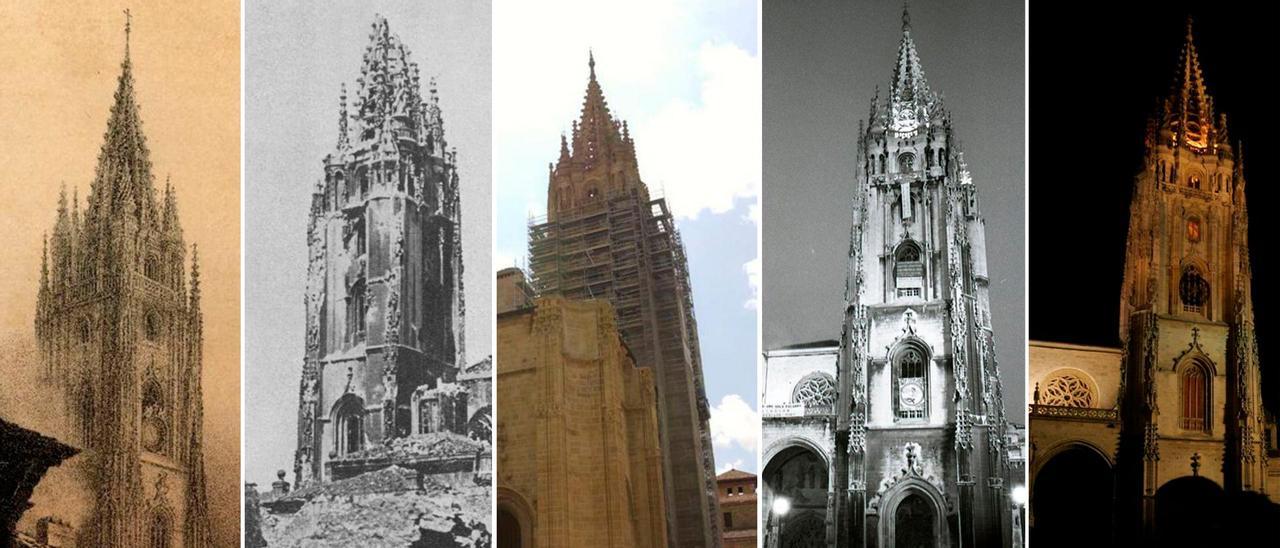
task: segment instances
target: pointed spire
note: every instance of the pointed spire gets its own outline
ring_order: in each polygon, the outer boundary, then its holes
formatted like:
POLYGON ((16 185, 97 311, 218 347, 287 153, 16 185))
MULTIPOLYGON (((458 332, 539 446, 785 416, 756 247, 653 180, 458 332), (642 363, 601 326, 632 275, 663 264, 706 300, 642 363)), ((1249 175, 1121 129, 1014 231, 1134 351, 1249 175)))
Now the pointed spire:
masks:
POLYGON ((155 196, 148 147, 143 133, 139 107, 135 97, 129 46, 131 31, 131 16, 126 12, 126 49, 103 144, 101 148, 94 180, 90 192, 90 218, 105 220, 131 217, 140 224, 155 218, 155 196))
POLYGON ((198 309, 201 295, 200 288, 199 258, 197 244, 192 243, 192 248, 191 271, 189 286, 190 305, 192 313, 198 313, 198 309))
POLYGON ((570 160, 570 152, 567 140, 565 134, 561 133, 560 154, 556 165, 566 165, 570 160))
POLYGON ((903 5, 902 26, 904 33, 910 30, 910 19, 909 8, 908 3, 904 1, 903 5))
POLYGON ((125 33, 125 62, 128 63, 130 58, 131 26, 132 19, 130 10, 125 8, 124 13, 126 18, 125 33))
POLYGON ((589 79, 579 121, 575 123, 573 131, 573 159, 582 161, 587 167, 607 158, 621 140, 620 127, 611 114, 596 76, 594 54, 589 51, 589 79))
POLYGON ((1215 126, 1215 115, 1213 111, 1213 100, 1207 91, 1194 40, 1193 19, 1187 16, 1183 45, 1169 100, 1166 106, 1169 129, 1174 132, 1179 143, 1187 146, 1195 151, 1205 151, 1220 142, 1225 142, 1225 135, 1220 133, 1221 128, 1215 126))
POLYGON ((340 88, 339 121, 339 133, 338 148, 343 149, 347 148, 349 144, 348 129, 348 121, 349 117, 347 107, 347 92, 345 83, 341 83, 340 88))
POLYGON ((911 32, 909 11, 904 3, 902 33, 889 98, 891 122, 896 131, 912 131, 927 119, 938 100, 928 86, 911 32))
POLYGON ((46 232, 42 237, 42 258, 40 284, 40 291, 43 292, 47 289, 49 280, 48 257, 48 236, 46 232))

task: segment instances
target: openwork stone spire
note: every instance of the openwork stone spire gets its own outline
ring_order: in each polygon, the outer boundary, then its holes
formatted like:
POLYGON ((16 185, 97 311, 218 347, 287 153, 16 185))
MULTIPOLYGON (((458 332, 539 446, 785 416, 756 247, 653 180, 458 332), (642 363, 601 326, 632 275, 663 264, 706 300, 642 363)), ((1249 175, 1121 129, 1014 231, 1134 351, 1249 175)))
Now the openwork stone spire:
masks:
POLYGON ((890 106, 890 114, 889 127, 898 132, 911 132, 928 119, 933 108, 938 101, 928 86, 911 32, 909 12, 904 4, 902 34, 889 98, 890 106))
POLYGON ((613 118, 596 77, 594 55, 589 52, 589 79, 579 120, 574 133, 572 159, 582 162, 586 167, 593 166, 602 159, 616 152, 630 151, 630 144, 623 138, 621 122, 613 118))
POLYGON ((1165 127, 1173 133, 1173 142, 1178 145, 1184 145, 1196 152, 1210 151, 1219 145, 1227 142, 1226 123, 1225 117, 1215 120, 1213 98, 1208 94, 1194 41, 1192 19, 1188 16, 1184 41, 1170 95, 1165 104, 1165 127))
POLYGON ((128 44, 131 31, 131 20, 127 20, 125 53, 103 144, 100 153, 94 181, 91 188, 89 216, 95 221, 104 222, 111 218, 131 217, 140 223, 157 221, 155 194, 148 148, 143 132, 139 106, 135 97, 131 58, 128 44))

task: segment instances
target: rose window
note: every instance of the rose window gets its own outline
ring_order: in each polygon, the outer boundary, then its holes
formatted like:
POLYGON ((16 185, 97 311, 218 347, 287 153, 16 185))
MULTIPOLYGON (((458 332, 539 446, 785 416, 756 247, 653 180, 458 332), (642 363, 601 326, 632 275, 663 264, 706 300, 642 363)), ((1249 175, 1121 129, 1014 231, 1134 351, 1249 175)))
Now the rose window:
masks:
POLYGON ((797 388, 794 395, 794 402, 803 403, 810 406, 822 406, 834 404, 836 397, 835 387, 830 377, 822 375, 809 378, 803 381, 797 388))
POLYGON ((1093 407, 1093 396, 1092 391, 1086 382, 1079 377, 1069 374, 1063 374, 1049 380, 1046 384, 1042 400, 1043 404, 1056 406, 1086 408, 1093 407))

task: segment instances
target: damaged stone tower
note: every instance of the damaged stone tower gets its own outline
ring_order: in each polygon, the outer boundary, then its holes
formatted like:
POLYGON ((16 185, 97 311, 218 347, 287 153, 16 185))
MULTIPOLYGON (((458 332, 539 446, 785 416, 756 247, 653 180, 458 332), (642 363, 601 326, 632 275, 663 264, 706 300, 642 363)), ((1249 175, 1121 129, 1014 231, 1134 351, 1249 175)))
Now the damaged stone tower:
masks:
POLYGON ((427 99, 420 92, 419 68, 385 19, 379 16, 372 25, 352 109, 348 111, 345 85, 342 91, 336 149, 324 159, 324 176, 314 188, 308 231, 309 261, 306 298, 306 348, 300 392, 299 425, 295 470, 298 486, 330 479, 332 464, 361 449, 412 433, 411 397, 416 389, 455 381, 463 353, 463 303, 458 174, 455 167, 456 151, 448 151, 434 81, 427 99))
POLYGON ((654 370, 658 396, 658 415, 666 498, 669 545, 688 548, 718 546, 720 536, 713 456, 708 424, 709 409, 705 394, 693 302, 684 248, 664 198, 651 196, 640 176, 633 142, 626 124, 611 115, 595 74, 593 58, 580 120, 573 123, 572 145, 562 136, 559 159, 550 169, 546 219, 530 226, 530 262, 533 286, 543 295, 558 294, 570 299, 608 299, 616 311, 618 327, 638 366, 654 370))

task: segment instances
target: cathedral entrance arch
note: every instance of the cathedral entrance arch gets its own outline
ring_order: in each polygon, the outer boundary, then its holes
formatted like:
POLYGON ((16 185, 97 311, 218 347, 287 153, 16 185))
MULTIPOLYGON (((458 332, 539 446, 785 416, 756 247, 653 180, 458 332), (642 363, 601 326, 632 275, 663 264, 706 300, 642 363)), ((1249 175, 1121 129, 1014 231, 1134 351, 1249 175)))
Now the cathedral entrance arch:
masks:
POLYGON ((1113 472, 1111 464, 1102 453, 1092 446, 1081 443, 1070 443, 1055 452, 1051 452, 1035 474, 1031 496, 1031 538, 1036 546, 1085 546, 1099 543, 1098 532, 1111 530, 1113 502, 1113 472))
POLYGON ((1213 481, 1200 476, 1187 476, 1170 480, 1157 490, 1155 505, 1155 530, 1159 536, 1158 545, 1217 545, 1224 537, 1222 509, 1225 505, 1223 489, 1213 481))
POLYGON ((946 506, 943 496, 936 486, 921 477, 908 477, 899 481, 883 493, 879 507, 879 518, 878 530, 881 546, 885 548, 927 548, 948 546, 948 528, 945 520, 946 506))
POLYGON ((794 441, 769 457, 762 476, 765 483, 766 507, 767 516, 766 525, 778 538, 778 546, 782 548, 799 548, 822 547, 827 545, 827 534, 830 466, 824 455, 806 444, 794 441), (788 499, 789 511, 780 515, 772 511, 774 501, 780 498, 788 499))
POLYGON ((931 548, 935 546, 932 525, 935 519, 934 512, 931 504, 922 496, 916 493, 912 493, 905 497, 896 510, 894 519, 895 529, 895 548, 931 548))

